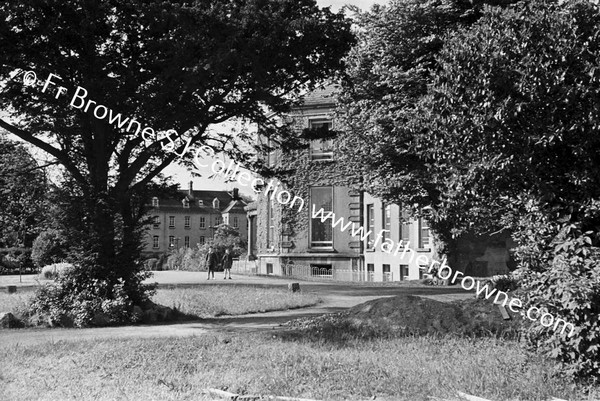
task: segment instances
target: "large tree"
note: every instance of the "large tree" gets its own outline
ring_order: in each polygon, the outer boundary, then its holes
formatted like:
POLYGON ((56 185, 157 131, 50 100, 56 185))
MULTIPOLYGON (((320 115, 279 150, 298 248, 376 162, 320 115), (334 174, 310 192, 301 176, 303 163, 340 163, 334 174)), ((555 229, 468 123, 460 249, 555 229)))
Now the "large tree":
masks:
MULTIPOLYGON (((344 135, 339 138, 343 151, 340 160, 353 184, 389 201, 408 206, 416 206, 413 211, 418 212, 422 207, 429 206, 435 214, 444 195, 444 190, 431 175, 429 160, 415 149, 416 137, 420 128, 411 123, 420 112, 418 105, 429 93, 431 84, 440 68, 437 56, 444 47, 449 33, 468 27, 480 20, 487 5, 505 6, 516 1, 504 0, 471 1, 455 0, 391 0, 387 6, 375 7, 370 11, 357 14, 358 42, 351 51, 347 59, 346 75, 339 98, 338 115, 344 135)), ((430 215, 433 229, 442 240, 440 245, 452 239, 454 222, 447 217, 443 218, 430 215)))
MULTIPOLYGON (((276 114, 288 110, 300 93, 315 87, 342 68, 341 60, 354 40, 345 16, 318 7, 314 0, 209 0, 205 1, 161 0, 104 0, 92 1, 64 0, 34 1, 8 0, 0 5, 0 79, 0 109, 7 111, 10 117, 0 119, 1 128, 38 147, 62 164, 66 172, 67 191, 63 203, 80 229, 72 248, 79 249, 77 261, 87 278, 107 283, 96 288, 112 288, 120 282, 132 298, 140 298, 140 226, 144 218, 149 184, 172 162, 192 160, 194 146, 207 145, 218 151, 224 150, 237 161, 251 166, 253 141, 250 133, 242 132, 235 138, 212 130, 213 125, 235 118, 260 125, 284 146, 291 138, 291 131, 276 128, 276 114)), ((72 291, 86 291, 86 287, 75 286, 72 291)), ((110 298, 110 291, 98 295, 110 298)))
MULTIPOLYGON (((351 58, 351 77, 359 76, 358 86, 350 81, 343 99, 351 135, 375 145, 358 158, 369 170, 369 184, 394 199, 432 206, 435 223, 449 234, 473 230, 480 231, 512 230, 520 245, 516 252, 527 294, 526 306, 536 306, 575 325, 574 336, 549 329, 537 321, 530 328, 532 342, 567 364, 572 373, 597 375, 599 371, 600 257, 600 138, 597 134, 600 127, 600 76, 598 68, 600 57, 600 12, 598 6, 588 1, 549 2, 530 1, 503 8, 487 7, 475 23, 456 25, 438 40, 434 58, 429 50, 424 59, 419 50, 437 41, 426 24, 413 35, 421 39, 405 45, 409 39, 397 38, 398 47, 374 47, 385 65, 373 64, 376 68, 365 68, 371 61, 354 54, 351 58), (430 60, 432 67, 424 68, 421 60, 430 60), (405 67, 405 60, 414 60, 405 67)), ((385 18, 400 21, 401 27, 414 26, 393 14, 385 18)), ((408 19, 418 26, 418 11, 408 19)), ((383 24, 378 32, 387 32, 383 24)), ((363 35, 374 36, 371 30, 363 35)))

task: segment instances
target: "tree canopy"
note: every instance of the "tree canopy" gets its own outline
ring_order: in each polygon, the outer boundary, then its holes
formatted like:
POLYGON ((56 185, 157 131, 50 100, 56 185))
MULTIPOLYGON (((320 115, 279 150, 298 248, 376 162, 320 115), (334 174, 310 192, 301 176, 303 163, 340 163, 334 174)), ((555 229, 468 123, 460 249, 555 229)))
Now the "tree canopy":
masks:
MULTIPOLYGON (((42 3, 36 2, 7 1, 0 4, 0 17, 7 22, 0 27, 0 107, 10 113, 10 119, 0 119, 0 127, 41 148, 61 163, 80 188, 83 199, 88 205, 91 231, 100 234, 101 256, 115 254, 113 227, 107 227, 115 213, 121 214, 125 225, 133 226, 138 205, 131 201, 138 192, 181 154, 183 160, 191 160, 194 152, 183 152, 198 144, 213 146, 217 151, 225 149, 238 161, 251 162, 247 150, 238 144, 251 142, 250 136, 241 133, 236 139, 210 130, 211 125, 236 117, 274 129, 276 124, 268 112, 286 111, 300 92, 314 87, 341 68, 341 59, 351 44, 350 24, 342 15, 318 8, 313 0, 290 1, 249 0, 241 1, 122 1, 110 0, 87 2, 56 0, 42 3), (24 86, 25 75, 30 70, 37 75, 38 85, 24 86), (142 132, 132 119, 154 131, 142 132), (48 76, 53 82, 43 89, 48 76)), ((289 131, 272 129, 273 138, 285 144, 289 131)))
MULTIPOLYGON (((104 280, 97 288, 114 288, 119 282, 135 303, 143 300, 138 291, 144 275, 139 258, 149 185, 170 163, 192 161, 195 146, 208 145, 218 152, 223 150, 238 163, 256 167, 258 163, 248 150, 257 147, 251 133, 241 132, 236 137, 212 130, 214 125, 235 118, 259 125, 283 146, 293 142, 293 131, 279 127, 277 114, 288 110, 304 91, 313 89, 343 69, 342 59, 353 42, 350 23, 343 15, 317 6, 315 0, 142 0, 103 0, 88 2, 73 0, 26 1, 7 0, 0 6, 0 61, 0 107, 9 117, 0 119, 0 127, 43 150, 65 167, 64 203, 78 230, 70 239, 79 267, 63 292, 86 292, 85 280, 104 280)), ((117 296, 108 292, 103 297, 117 296)))
POLYGON ((360 171, 355 180, 362 187, 389 200, 420 207, 431 206, 432 227, 446 240, 466 232, 511 231, 519 246, 514 250, 527 306, 534 306, 574 324, 574 337, 553 331, 538 322, 529 326, 528 341, 566 364, 568 373, 583 376, 599 374, 600 239, 600 73, 597 66, 600 59, 600 9, 590 1, 532 1, 459 13, 461 2, 392 1, 389 8, 377 9, 361 17, 362 34, 348 61, 348 77, 341 95, 340 117, 346 122, 344 138, 347 154, 341 156, 349 171, 360 171))

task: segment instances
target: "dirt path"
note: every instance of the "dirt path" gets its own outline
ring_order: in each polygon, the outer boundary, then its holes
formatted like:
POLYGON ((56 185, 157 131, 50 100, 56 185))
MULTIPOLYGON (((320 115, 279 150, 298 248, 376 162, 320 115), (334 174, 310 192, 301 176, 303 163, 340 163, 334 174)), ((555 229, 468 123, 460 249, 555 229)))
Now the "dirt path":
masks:
MULTIPOLYGON (((300 309, 205 319, 196 321, 172 324, 125 326, 105 328, 75 329, 22 329, 0 330, 0 347, 15 347, 21 345, 30 345, 50 342, 86 339, 176 337, 201 335, 210 332, 243 332, 265 330, 271 330, 291 319, 313 316, 343 311, 361 303, 378 298, 403 294, 421 295, 442 301, 473 296, 457 288, 445 287, 389 286, 372 286, 343 283, 301 282, 302 291, 318 293, 323 302, 316 306, 300 309)), ((286 280, 254 276, 240 277, 235 282, 214 280, 207 281, 197 275, 176 275, 159 277, 161 286, 171 285, 196 287, 207 285, 250 285, 272 287, 286 287, 291 280, 286 280)))

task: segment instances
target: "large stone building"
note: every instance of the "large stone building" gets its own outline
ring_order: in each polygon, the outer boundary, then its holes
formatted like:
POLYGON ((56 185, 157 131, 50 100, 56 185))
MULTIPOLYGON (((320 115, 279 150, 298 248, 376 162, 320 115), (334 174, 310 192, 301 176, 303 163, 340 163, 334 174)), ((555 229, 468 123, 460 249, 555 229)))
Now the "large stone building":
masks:
POLYGON ((144 252, 145 256, 158 256, 172 249, 183 247, 193 247, 199 244, 202 245, 212 238, 218 225, 225 223, 239 230, 241 238, 247 241, 248 235, 247 217, 244 209, 247 205, 246 201, 240 196, 237 187, 230 191, 194 190, 191 181, 188 190, 179 190, 179 196, 171 198, 163 198, 153 197, 149 213, 153 220, 147 231, 144 252))
MULTIPOLYGON (((344 185, 345 180, 342 172, 336 166, 336 144, 334 140, 310 140, 309 149, 285 154, 275 150, 267 156, 269 165, 290 170, 291 174, 280 176, 280 187, 305 200, 306 207, 301 210, 290 208, 277 201, 277 196, 259 196, 258 200, 246 208, 252 225, 249 252, 252 258, 257 258, 258 270, 262 274, 316 276, 355 281, 397 281, 419 279, 425 275, 435 253, 427 220, 422 218, 405 221, 401 217, 402 211, 398 205, 387 204, 365 192, 358 191, 344 185), (387 240, 397 244, 410 244, 395 252, 384 252, 380 245, 387 240), (335 215, 334 219, 324 220, 313 215, 313 207, 335 215), (350 221, 356 229, 363 227, 362 234, 351 229, 341 230, 350 221)), ((462 252, 450 260, 461 265, 451 267, 470 271, 475 265, 479 276, 506 272, 509 259, 506 242, 484 243, 476 239, 461 245, 462 252)), ((335 129, 336 123, 332 116, 334 101, 331 87, 306 96, 303 104, 291 113, 293 123, 299 132, 308 128, 335 129)))

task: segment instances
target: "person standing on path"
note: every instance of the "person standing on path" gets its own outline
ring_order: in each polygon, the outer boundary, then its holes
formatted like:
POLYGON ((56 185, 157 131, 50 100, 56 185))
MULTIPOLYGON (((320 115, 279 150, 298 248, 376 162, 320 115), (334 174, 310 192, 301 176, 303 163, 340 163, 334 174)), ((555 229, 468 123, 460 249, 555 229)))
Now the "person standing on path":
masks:
POLYGON ((205 262, 208 268, 208 278, 206 279, 210 280, 211 274, 212 272, 212 277, 214 280, 214 273, 218 266, 218 258, 212 246, 208 248, 208 252, 205 259, 205 262))
POLYGON ((229 274, 229 279, 233 279, 231 277, 231 269, 233 260, 233 256, 230 252, 229 248, 225 248, 225 253, 222 258, 221 263, 224 270, 224 279, 226 279, 228 274, 229 274))

